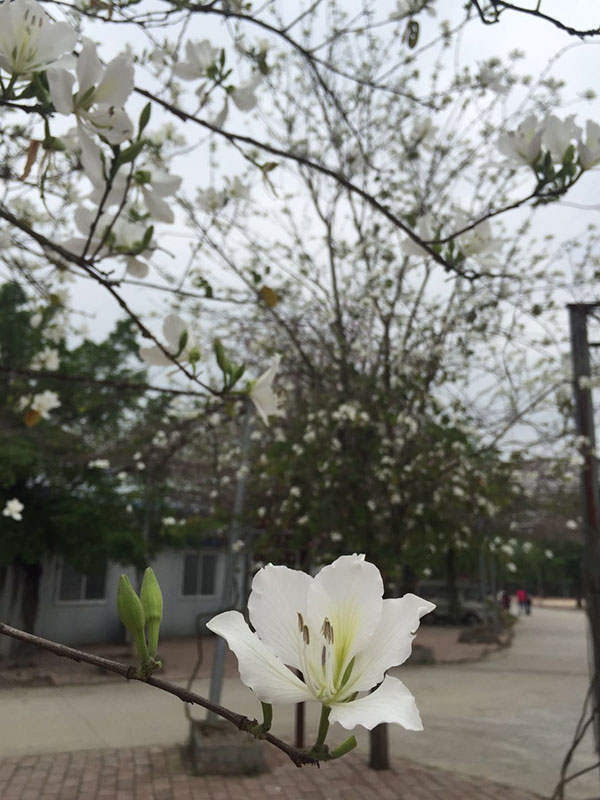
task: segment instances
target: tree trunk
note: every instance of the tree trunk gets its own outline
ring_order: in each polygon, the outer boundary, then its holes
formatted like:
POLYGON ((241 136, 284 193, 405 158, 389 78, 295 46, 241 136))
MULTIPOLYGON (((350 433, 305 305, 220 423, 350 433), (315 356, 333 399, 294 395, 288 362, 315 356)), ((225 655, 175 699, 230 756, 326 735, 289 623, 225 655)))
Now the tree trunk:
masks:
POLYGON ((456 580, 455 549, 451 547, 446 550, 446 571, 448 594, 448 600, 449 606, 448 610, 450 622, 457 625, 460 621, 460 611, 458 599, 458 594, 456 580))
POLYGON ((378 725, 371 730, 369 735, 370 745, 369 765, 371 769, 379 770, 390 769, 389 759, 388 736, 388 726, 386 722, 378 725))
MULTIPOLYGON (((29 633, 35 633, 35 626, 37 618, 39 605, 39 594, 42 571, 42 567, 40 563, 30 564, 22 562, 18 565, 22 579, 22 589, 21 604, 22 626, 25 631, 29 633)), ((19 661, 30 658, 39 650, 35 647, 21 641, 16 650, 16 655, 19 661)))

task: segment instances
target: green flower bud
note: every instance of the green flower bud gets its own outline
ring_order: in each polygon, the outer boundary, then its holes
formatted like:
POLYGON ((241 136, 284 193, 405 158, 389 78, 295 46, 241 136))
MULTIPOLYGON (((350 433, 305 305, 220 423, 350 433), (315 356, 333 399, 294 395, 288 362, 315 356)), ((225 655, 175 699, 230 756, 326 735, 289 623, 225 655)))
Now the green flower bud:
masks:
POLYGON ((154 572, 150 566, 145 571, 142 583, 140 595, 147 627, 148 641, 148 648, 150 657, 155 658, 158 646, 159 630, 163 612, 163 599, 160 587, 154 572))
POLYGON ((134 638, 139 657, 143 664, 148 660, 148 653, 145 636, 145 615, 142 603, 132 586, 127 576, 122 574, 119 582, 117 596, 117 604, 119 616, 124 626, 134 638))

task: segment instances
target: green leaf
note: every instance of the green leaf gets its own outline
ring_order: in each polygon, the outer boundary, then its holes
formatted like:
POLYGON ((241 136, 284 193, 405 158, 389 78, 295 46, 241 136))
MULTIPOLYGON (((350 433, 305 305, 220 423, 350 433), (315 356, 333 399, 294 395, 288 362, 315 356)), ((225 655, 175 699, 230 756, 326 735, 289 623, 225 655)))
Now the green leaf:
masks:
POLYGON ((138 123, 138 139, 140 138, 150 119, 151 113, 151 104, 149 101, 144 107, 140 115, 138 123))

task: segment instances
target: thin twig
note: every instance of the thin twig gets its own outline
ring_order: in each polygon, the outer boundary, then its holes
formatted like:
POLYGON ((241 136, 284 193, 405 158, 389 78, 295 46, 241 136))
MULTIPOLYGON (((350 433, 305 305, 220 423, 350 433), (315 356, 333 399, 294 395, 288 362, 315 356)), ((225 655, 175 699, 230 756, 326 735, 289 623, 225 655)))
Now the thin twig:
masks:
MULTIPOLYGON (((153 686, 177 697, 184 702, 201 706, 235 725, 241 731, 250 731, 258 722, 224 707, 182 687, 177 686, 165 680, 140 674, 135 666, 128 665, 69 647, 25 632, 0 621, 0 633, 7 636, 53 653, 58 656, 93 665, 120 675, 128 680, 135 680, 153 686)), ((297 767, 309 764, 320 765, 317 759, 294 747, 268 732, 264 732, 261 737, 285 753, 297 767)))

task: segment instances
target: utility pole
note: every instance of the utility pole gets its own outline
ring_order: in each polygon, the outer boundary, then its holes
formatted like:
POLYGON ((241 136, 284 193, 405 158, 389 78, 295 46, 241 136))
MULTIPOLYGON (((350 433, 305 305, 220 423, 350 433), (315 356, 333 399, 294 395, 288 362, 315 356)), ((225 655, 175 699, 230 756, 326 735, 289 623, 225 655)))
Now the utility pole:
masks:
POLYGON ((600 755, 600 565, 600 499, 598 479, 598 465, 595 451, 596 441, 591 386, 590 347, 587 331, 587 317, 595 309, 600 308, 600 302, 568 304, 570 327, 573 374, 573 389, 575 405, 576 431, 583 444, 582 449, 583 460, 581 471, 584 547, 583 570, 583 583, 586 608, 589 624, 590 667, 592 672, 590 692, 594 725, 596 752, 600 755))

